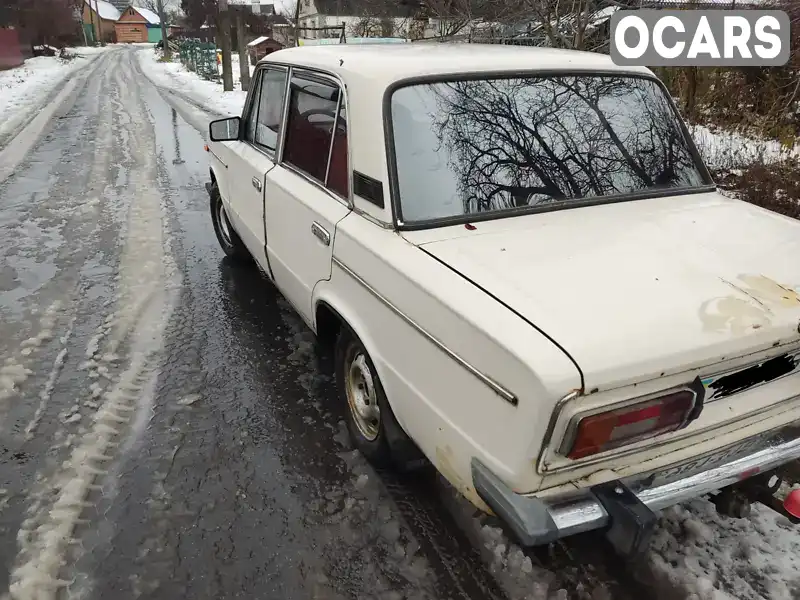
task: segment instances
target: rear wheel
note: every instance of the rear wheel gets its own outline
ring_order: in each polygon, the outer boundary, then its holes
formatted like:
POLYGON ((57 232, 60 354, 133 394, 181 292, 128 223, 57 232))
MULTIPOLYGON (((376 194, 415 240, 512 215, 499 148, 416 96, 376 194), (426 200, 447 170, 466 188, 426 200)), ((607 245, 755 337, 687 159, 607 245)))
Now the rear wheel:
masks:
POLYGON ((240 262, 251 262, 252 258, 247 249, 234 229, 231 224, 226 211, 219 192, 218 185, 213 183, 210 192, 210 208, 212 221, 216 236, 223 250, 227 256, 240 262))
POLYGON ((345 403, 347 428, 354 446, 376 467, 396 467, 406 471, 426 464, 423 455, 399 425, 389 404, 381 382, 373 363, 362 343, 348 328, 343 327, 338 336, 335 355, 336 378, 340 396, 345 403))

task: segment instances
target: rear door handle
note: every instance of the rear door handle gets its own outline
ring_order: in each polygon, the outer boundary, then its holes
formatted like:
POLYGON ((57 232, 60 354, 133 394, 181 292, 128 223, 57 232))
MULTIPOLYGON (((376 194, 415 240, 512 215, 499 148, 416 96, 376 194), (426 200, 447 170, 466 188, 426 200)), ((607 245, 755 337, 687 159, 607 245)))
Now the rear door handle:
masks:
POLYGON ((263 190, 262 189, 262 184, 260 179, 256 177, 252 177, 252 185, 259 191, 263 190))
POLYGON ((318 223, 314 221, 311 226, 311 230, 314 235, 327 247, 330 243, 330 236, 329 232, 318 223))

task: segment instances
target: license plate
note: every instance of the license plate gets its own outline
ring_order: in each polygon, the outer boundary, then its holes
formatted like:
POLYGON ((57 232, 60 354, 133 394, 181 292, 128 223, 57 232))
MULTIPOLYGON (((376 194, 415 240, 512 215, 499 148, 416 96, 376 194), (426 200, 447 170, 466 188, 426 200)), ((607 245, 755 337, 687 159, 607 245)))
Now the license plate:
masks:
POLYGON ((708 402, 730 396, 800 372, 800 350, 796 350, 746 367, 716 374, 700 379, 706 391, 704 402, 708 402))
POLYGON ((647 487, 655 487, 711 469, 771 446, 780 444, 793 439, 800 437, 800 428, 795 424, 777 430, 767 431, 705 455, 656 472, 650 475, 651 479, 647 487))

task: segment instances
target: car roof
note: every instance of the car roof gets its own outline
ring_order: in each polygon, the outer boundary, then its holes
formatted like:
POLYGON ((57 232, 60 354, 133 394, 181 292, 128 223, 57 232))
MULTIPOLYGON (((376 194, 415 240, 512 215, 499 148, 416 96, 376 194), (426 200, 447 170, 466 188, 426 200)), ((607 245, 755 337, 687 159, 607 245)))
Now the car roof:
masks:
POLYGON ((284 63, 329 71, 339 76, 347 83, 351 77, 371 79, 375 85, 386 87, 398 81, 416 77, 484 73, 518 73, 522 71, 553 71, 557 70, 606 71, 652 74, 648 68, 615 65, 609 56, 597 53, 523 46, 459 43, 402 43, 398 44, 337 44, 288 48, 269 54, 261 62, 284 63))
MULTIPOLYGON (((386 90, 396 83, 416 77, 444 77, 465 74, 518 74, 522 72, 553 71, 585 71, 653 74, 648 69, 640 67, 623 67, 615 65, 608 56, 594 53, 517 46, 442 43, 404 43, 400 44, 344 44, 298 47, 276 51, 266 56, 259 64, 280 64, 319 70, 330 73, 341 80, 345 87, 350 168, 384 185, 384 196, 388 197, 388 160, 384 134, 387 126, 385 111, 386 90)), ((362 212, 383 223, 391 223, 391 207, 364 201, 358 206, 362 212)))

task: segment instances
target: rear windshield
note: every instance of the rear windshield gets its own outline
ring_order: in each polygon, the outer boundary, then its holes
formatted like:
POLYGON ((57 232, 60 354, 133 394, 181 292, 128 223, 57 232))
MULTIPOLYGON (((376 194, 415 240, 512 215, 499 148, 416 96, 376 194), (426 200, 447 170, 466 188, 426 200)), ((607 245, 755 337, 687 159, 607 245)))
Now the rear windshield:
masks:
POLYGON ((456 81, 410 85, 392 93, 391 114, 402 221, 407 223, 490 212, 552 207, 556 204, 634 195, 655 190, 676 190, 703 187, 710 183, 666 95, 654 80, 630 76, 567 75, 456 81))

